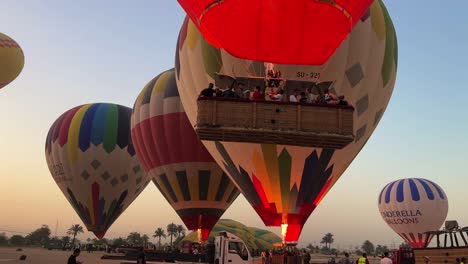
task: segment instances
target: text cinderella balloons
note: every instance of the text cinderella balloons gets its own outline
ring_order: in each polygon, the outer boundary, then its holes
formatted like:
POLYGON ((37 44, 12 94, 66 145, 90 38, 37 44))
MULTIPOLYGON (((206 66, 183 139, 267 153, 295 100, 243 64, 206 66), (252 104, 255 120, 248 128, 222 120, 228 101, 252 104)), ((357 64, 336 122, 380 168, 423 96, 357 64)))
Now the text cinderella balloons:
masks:
POLYGON ((381 192, 379 197, 378 204, 380 213, 383 218, 391 228, 414 248, 424 247, 433 237, 424 232, 438 230, 445 221, 448 211, 448 202, 446 194, 441 187, 429 180, 417 178, 408 178, 394 181, 386 185, 381 192))

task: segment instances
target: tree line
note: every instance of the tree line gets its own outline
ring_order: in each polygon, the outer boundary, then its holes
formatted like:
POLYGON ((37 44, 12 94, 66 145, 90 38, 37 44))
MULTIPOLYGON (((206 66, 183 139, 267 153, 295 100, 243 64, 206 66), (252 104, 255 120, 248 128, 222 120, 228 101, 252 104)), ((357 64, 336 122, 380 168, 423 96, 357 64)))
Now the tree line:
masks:
MULTIPOLYGON (((335 248, 330 247, 335 241, 333 233, 326 233, 322 238, 320 243, 325 245, 320 248, 319 246, 315 246, 311 244, 308 244, 307 248, 313 253, 331 254, 336 255, 344 253, 345 251, 340 252, 335 248)), ((357 255, 362 255, 360 254, 365 253, 370 256, 373 255, 382 255, 390 250, 386 245, 382 245, 378 244, 376 247, 370 240, 365 240, 360 248, 356 246, 352 251, 354 252, 346 251, 347 253, 353 253, 357 255)))
MULTIPOLYGON (((136 232, 130 232, 126 238, 120 237, 113 239, 100 239, 102 240, 88 238, 84 241, 79 240, 78 236, 84 233, 84 227, 78 224, 73 224, 67 231, 65 236, 51 236, 51 231, 48 225, 44 225, 25 236, 16 234, 9 237, 4 233, 0 233, 0 246, 37 246, 55 249, 71 249, 85 244, 89 244, 97 246, 103 246, 105 245, 114 247, 131 246, 144 246, 146 247, 154 245, 150 242, 150 236, 136 232)), ((171 223, 166 228, 158 227, 151 236, 156 239, 158 239, 158 247, 161 247, 161 239, 164 238, 170 237, 170 245, 172 248, 174 242, 179 242, 186 236, 186 230, 184 226, 171 223)))

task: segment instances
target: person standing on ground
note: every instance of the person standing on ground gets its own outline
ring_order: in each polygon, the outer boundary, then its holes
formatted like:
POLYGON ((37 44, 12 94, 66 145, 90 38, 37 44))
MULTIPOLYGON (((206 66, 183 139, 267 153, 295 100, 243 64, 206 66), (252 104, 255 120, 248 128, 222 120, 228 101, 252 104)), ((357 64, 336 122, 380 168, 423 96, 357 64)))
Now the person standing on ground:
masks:
POLYGON ((344 257, 340 259, 339 264, 352 264, 352 262, 349 257, 349 254, 348 253, 344 253, 344 257))
POLYGON ((388 252, 384 252, 384 256, 381 260, 380 263, 383 264, 392 264, 392 260, 389 258, 389 254, 388 252))
POLYGON ((367 255, 368 254, 364 253, 363 252, 362 257, 359 258, 356 262, 356 264, 369 264, 369 259, 368 261, 367 255))
POLYGON ((80 254, 81 250, 78 248, 76 249, 75 249, 73 253, 68 259, 67 264, 82 264, 82 262, 81 261, 77 261, 76 259, 80 254))
POLYGON ((139 253, 137 259, 137 264, 146 264, 146 256, 144 250, 144 249, 142 246, 139 251, 139 253))

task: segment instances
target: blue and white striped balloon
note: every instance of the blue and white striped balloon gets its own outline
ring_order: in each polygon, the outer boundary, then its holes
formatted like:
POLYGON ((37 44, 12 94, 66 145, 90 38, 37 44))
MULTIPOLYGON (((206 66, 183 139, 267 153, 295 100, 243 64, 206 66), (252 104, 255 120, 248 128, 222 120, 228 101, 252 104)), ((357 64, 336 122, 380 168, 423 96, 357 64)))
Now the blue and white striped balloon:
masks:
POLYGON ((426 241, 430 241, 433 237, 428 237, 424 232, 437 230, 441 227, 445 220, 448 212, 448 201, 445 193, 440 186, 429 180, 420 178, 408 178, 394 181, 386 185, 380 193, 378 203, 380 214, 390 227, 412 246, 413 248, 424 247, 426 241))

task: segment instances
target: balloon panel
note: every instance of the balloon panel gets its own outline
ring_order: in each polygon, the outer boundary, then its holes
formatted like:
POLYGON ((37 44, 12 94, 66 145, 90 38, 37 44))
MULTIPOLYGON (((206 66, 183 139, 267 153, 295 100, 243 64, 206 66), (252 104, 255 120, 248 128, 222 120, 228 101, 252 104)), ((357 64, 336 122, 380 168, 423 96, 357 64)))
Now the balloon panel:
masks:
POLYGON ((216 163, 198 138, 189 121, 181 104, 175 80, 175 73, 173 69, 161 74, 148 83, 138 97, 134 106, 132 121, 132 136, 135 143, 136 150, 145 169, 151 175, 154 183, 190 230, 202 229, 203 239, 207 239, 209 232, 232 202, 238 197, 239 191, 223 171, 216 163))
POLYGON ((210 0, 177 0, 181 5, 209 43, 228 52, 232 55, 237 57, 259 61, 267 61, 276 63, 291 64, 321 65, 331 56, 361 18, 365 19, 369 16, 366 12, 373 0, 346 0, 324 1, 296 0, 293 5, 289 0, 263 1, 239 0, 214 2, 210 0), (245 45, 246 41, 251 45, 245 45))
POLYGON ((211 83, 215 83, 216 73, 233 77, 265 77, 265 71, 269 68, 281 71, 283 79, 289 81, 320 82, 328 85, 331 91, 344 96, 355 108, 354 117, 355 141, 343 149, 337 150, 278 145, 226 142, 203 141, 209 152, 221 167, 230 174, 231 178, 256 210, 267 225, 291 224, 286 233, 287 241, 297 241, 301 229, 310 214, 342 174, 366 143, 381 119, 391 97, 396 79, 397 61, 397 48, 396 37, 393 25, 384 5, 376 0, 370 9, 370 14, 358 22, 348 37, 324 65, 314 66, 275 64, 241 59, 208 44, 194 25, 188 19, 182 26, 177 46, 175 67, 178 87, 182 102, 192 126, 196 125, 197 115, 197 98, 201 91, 211 83))
POLYGON ((11 82, 19 75, 22 70, 24 66, 24 55, 22 50, 18 43, 6 35, 1 33, 0 34, 0 89, 2 88, 11 82))
POLYGON ((436 184, 429 180, 416 178, 411 178, 394 181, 384 187, 379 196, 379 210, 383 218, 391 228, 413 247, 424 247, 426 239, 430 242, 432 236, 423 233, 425 232, 438 230, 444 222, 448 212, 448 201, 445 192, 436 184))
POLYGON ((46 141, 46 157, 49 169, 54 179, 83 222, 89 230, 95 233, 97 237, 102 238, 107 230, 118 217, 141 192, 149 182, 149 178, 141 168, 134 150, 130 135, 130 121, 131 109, 123 106, 112 104, 98 103, 79 106, 66 112, 56 120, 50 129, 46 141))

